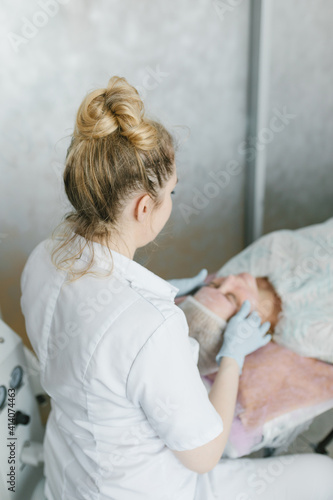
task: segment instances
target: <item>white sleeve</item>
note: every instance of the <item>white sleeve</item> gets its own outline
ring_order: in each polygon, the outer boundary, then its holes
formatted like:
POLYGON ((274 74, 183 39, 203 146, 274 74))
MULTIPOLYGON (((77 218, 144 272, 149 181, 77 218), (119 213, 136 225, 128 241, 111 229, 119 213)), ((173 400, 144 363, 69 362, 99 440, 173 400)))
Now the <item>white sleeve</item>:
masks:
POLYGON ((127 379, 127 397, 133 404, 142 408, 149 422, 159 436, 170 449, 179 451, 193 449, 209 442, 219 435, 223 430, 223 421, 209 399, 207 391, 201 379, 193 354, 186 326, 186 319, 182 312, 177 312, 168 318, 156 329, 143 346, 134 360, 127 379))

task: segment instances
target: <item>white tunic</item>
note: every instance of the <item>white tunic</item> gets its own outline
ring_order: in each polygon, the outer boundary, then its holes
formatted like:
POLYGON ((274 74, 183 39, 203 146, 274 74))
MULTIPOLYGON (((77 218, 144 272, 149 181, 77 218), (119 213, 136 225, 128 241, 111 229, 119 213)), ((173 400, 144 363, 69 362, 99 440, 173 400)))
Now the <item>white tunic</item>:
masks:
MULTIPOLYGON (((134 261, 112 250, 114 269, 109 278, 86 275, 71 283, 65 283, 66 273, 55 268, 51 261, 48 246, 51 240, 44 240, 33 250, 25 266, 21 279, 21 306, 26 322, 27 333, 40 362, 42 387, 51 397, 51 411, 47 424, 44 443, 46 487, 45 492, 48 500, 140 500, 194 500, 197 484, 198 474, 184 467, 171 450, 189 450, 208 443, 222 432, 223 425, 221 418, 211 403, 197 367, 198 344, 189 338, 185 315, 173 302, 178 289, 134 261)), ((103 246, 94 242, 96 269, 100 271, 110 268, 110 256, 103 246)), ((89 260, 89 250, 87 246, 76 264, 80 266, 89 260)))

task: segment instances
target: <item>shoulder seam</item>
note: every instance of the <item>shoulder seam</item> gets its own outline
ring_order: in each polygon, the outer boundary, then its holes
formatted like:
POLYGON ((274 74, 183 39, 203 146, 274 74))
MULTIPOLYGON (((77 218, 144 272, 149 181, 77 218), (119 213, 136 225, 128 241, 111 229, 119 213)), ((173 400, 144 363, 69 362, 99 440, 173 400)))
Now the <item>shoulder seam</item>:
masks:
MULTIPOLYGON (((140 291, 135 288, 133 288, 131 287, 132 290, 143 299, 146 301, 158 311, 164 319, 165 320, 171 316, 169 316, 165 317, 164 315, 156 305, 150 300, 141 293, 140 292, 140 291)), ((174 303, 173 305, 175 305, 174 303)))
MULTIPOLYGON (((82 382, 84 383, 86 376, 86 374, 92 359, 93 358, 98 347, 101 341, 104 337, 106 333, 110 326, 110 324, 107 324, 102 332, 99 339, 93 351, 90 356, 83 373, 82 378, 82 382)), ((118 315, 112 320, 115 321, 119 318, 120 315, 124 313, 137 302, 141 298, 137 298, 136 300, 127 306, 124 310, 120 311, 118 315)))
POLYGON ((137 353, 132 363, 127 375, 125 388, 126 398, 129 399, 127 394, 128 380, 133 366, 137 358, 141 352, 142 350, 151 338, 156 332, 159 328, 165 324, 165 322, 176 315, 180 315, 179 314, 176 310, 175 312, 166 318, 164 318, 164 320, 151 334, 146 340, 137 353))
MULTIPOLYGON (((122 314, 134 304, 140 300, 144 300, 154 307, 159 313, 161 316, 163 320, 160 324, 154 331, 151 335, 153 335, 158 328, 170 317, 174 315, 168 316, 166 319, 165 317, 159 309, 149 300, 145 297, 139 293, 138 294, 137 290, 132 289, 135 293, 137 297, 136 300, 126 307, 123 311, 119 312, 118 316, 114 319, 114 321, 122 314)), ((88 369, 91 361, 100 342, 103 338, 107 331, 109 327, 109 325, 108 325, 101 334, 100 338, 98 342, 95 347, 94 351, 91 354, 91 355, 82 375, 82 382, 84 382, 86 375, 88 369)), ((126 393, 127 391, 127 379, 126 381, 126 393)), ((140 352, 143 346, 142 346, 140 350, 138 351, 140 352)), ((131 366, 131 368, 134 362, 134 360, 131 366)), ((129 374, 131 369, 130 367, 129 374)), ((176 312, 173 314, 177 314, 176 312)), ((146 340, 149 340, 150 336, 149 338, 146 340)))

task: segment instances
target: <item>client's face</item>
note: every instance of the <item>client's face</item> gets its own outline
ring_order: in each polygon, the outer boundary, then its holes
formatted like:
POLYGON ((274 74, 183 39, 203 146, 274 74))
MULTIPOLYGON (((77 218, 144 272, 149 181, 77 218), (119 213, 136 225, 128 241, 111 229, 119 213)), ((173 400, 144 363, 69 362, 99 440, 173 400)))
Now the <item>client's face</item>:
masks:
POLYGON ((200 302, 221 317, 227 321, 238 311, 245 300, 249 300, 253 310, 258 307, 259 299, 259 292, 256 280, 253 276, 247 273, 242 273, 235 276, 231 275, 227 277, 221 277, 213 279, 208 286, 202 288, 193 296, 200 302))

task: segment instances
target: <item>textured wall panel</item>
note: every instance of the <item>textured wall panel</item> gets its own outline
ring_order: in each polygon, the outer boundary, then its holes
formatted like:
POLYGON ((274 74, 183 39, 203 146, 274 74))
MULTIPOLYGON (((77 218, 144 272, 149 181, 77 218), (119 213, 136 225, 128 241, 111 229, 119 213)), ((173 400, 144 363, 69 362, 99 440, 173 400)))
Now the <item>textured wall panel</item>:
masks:
POLYGON ((266 202, 264 229, 264 233, 283 228, 296 228, 323 221, 333 216, 333 69, 332 61, 333 47, 332 21, 333 17, 333 2, 322 0, 298 0, 291 3, 286 0, 273 2, 272 36, 271 83, 270 104, 272 111, 275 107, 282 110, 284 106, 287 112, 296 115, 285 126, 283 131, 275 134, 273 140, 267 145, 268 160, 266 202))
POLYGON ((63 164, 77 109, 84 95, 91 89, 105 85, 112 75, 124 76, 139 89, 149 113, 162 121, 182 142, 177 161, 179 183, 174 200, 174 211, 169 223, 158 239, 159 249, 150 256, 151 247, 139 252, 135 258, 166 279, 189 275, 205 265, 211 271, 220 267, 225 260, 242 248, 243 198, 243 175, 244 157, 238 153, 238 146, 244 140, 246 96, 248 21, 248 3, 244 2, 222 14, 217 2, 202 0, 191 1, 133 0, 73 0, 63 1, 4 0, 1 17, 1 43, 2 71, 0 157, 2 177, 0 203, 1 231, 1 306, 5 320, 17 331, 23 332, 22 319, 19 309, 19 277, 27 257, 37 243, 48 236, 67 209, 61 183, 63 164), (221 174, 224 180, 207 187, 213 181, 208 173, 225 171, 231 159, 240 163, 238 174, 221 174), (196 208, 196 190, 209 193, 201 208, 196 208), (183 217, 182 204, 196 210, 189 218, 183 217))

